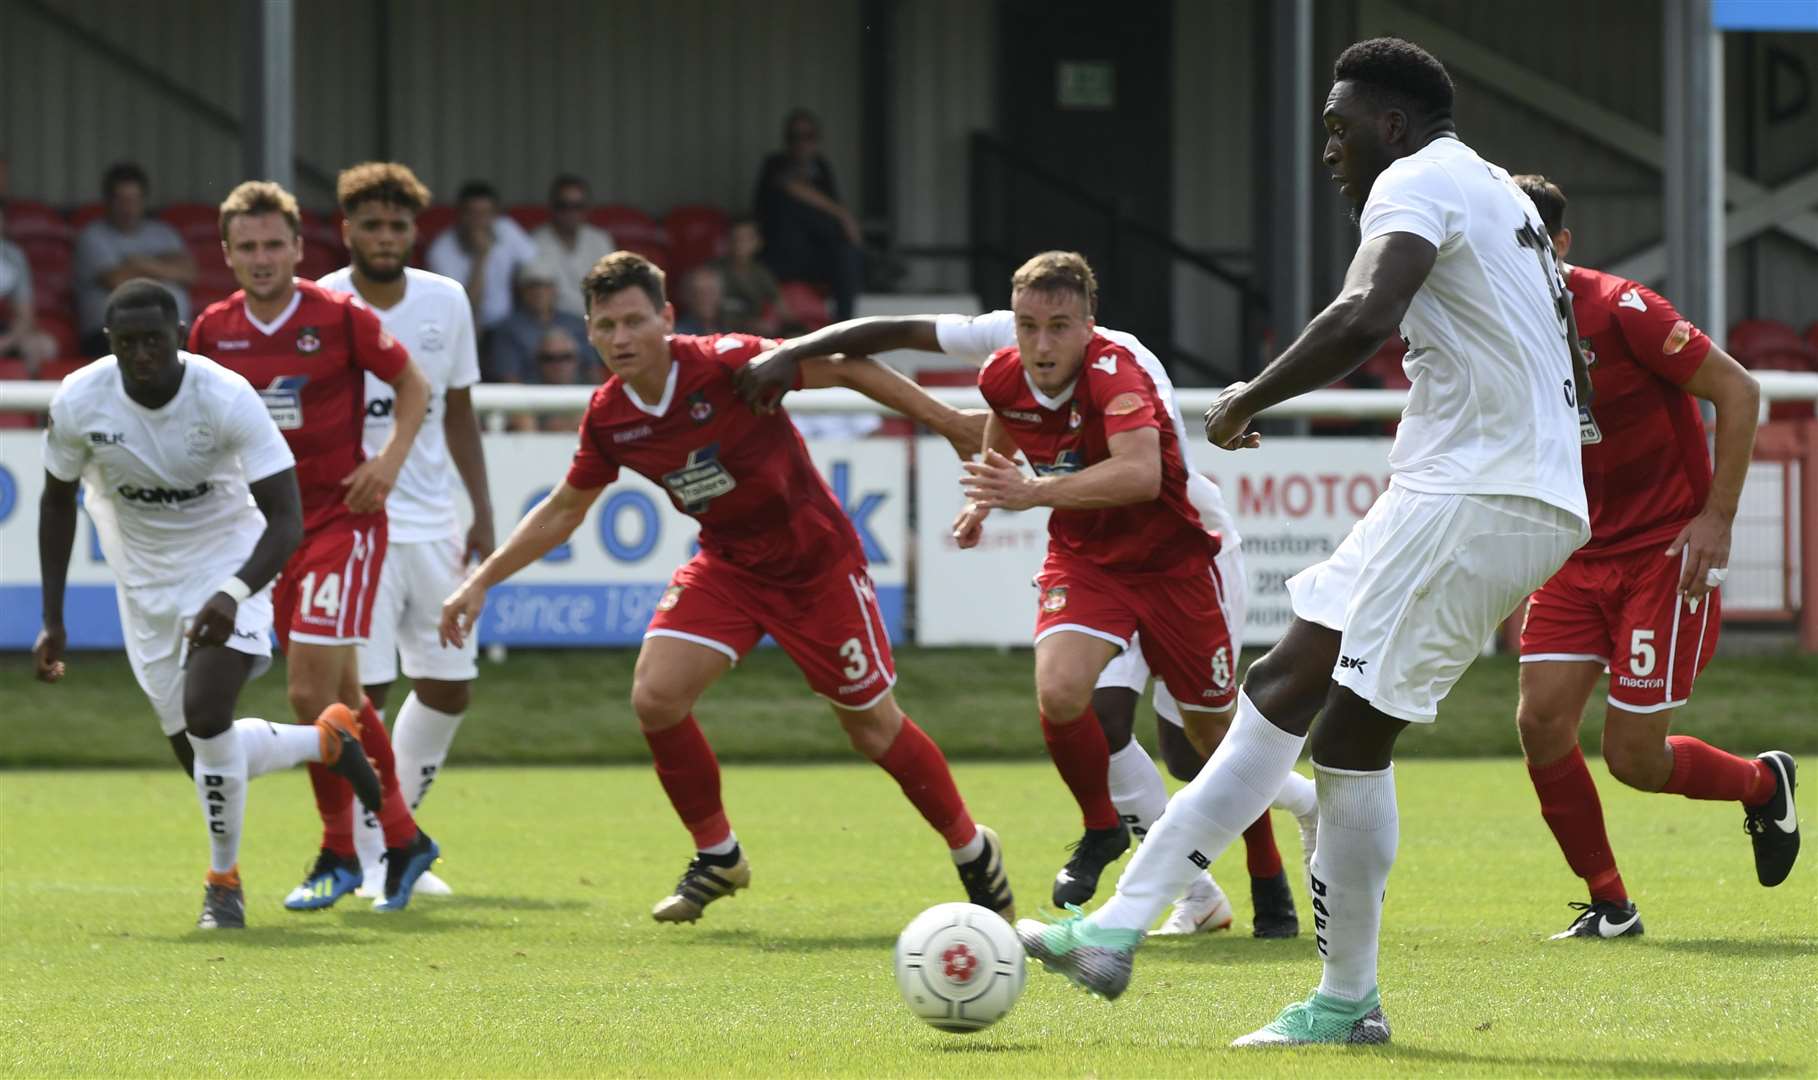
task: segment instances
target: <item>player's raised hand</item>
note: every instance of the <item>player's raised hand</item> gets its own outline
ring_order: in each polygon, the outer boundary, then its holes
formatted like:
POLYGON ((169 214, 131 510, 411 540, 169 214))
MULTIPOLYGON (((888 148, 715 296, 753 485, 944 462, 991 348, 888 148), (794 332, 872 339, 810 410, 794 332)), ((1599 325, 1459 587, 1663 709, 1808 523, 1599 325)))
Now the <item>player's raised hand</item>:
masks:
POLYGON ((950 533, 960 549, 969 549, 977 546, 982 537, 982 526, 991 509, 969 501, 956 517, 950 533))
POLYGON ((459 648, 463 646, 468 635, 473 632, 484 607, 486 589, 476 584, 471 577, 443 604, 439 628, 439 641, 445 647, 459 648))
POLYGON ((233 632, 237 611, 237 603, 232 596, 224 592, 216 592, 203 606, 192 621, 187 636, 191 649, 225 645, 233 632))
POLYGON ((1667 557, 1684 558, 1677 590, 1688 599, 1697 600, 1721 585, 1727 573, 1731 542, 1731 523, 1719 514, 1707 510, 1702 512, 1684 527, 1665 551, 1667 557))
POLYGON ((1205 433, 1209 442, 1223 449, 1231 450, 1260 447, 1261 435, 1248 429, 1252 415, 1242 407, 1242 393, 1247 383, 1237 382, 1226 387, 1205 414, 1205 433))
POLYGON ((66 675, 66 666, 62 659, 67 645, 67 636, 64 626, 45 626, 38 635, 32 650, 34 673, 39 682, 54 683, 59 681, 66 675))
POLYGON ((1014 462, 995 449, 987 449, 983 460, 963 462, 963 467, 967 474, 960 481, 969 499, 983 507, 1022 510, 1036 506, 1040 488, 1035 479, 1024 473, 1014 462))
POLYGON ((345 505, 355 513, 372 513, 382 510, 397 478, 399 467, 380 456, 366 460, 340 482, 348 490, 344 498, 345 505))
POLYGON ((798 376, 799 361, 784 346, 760 354, 732 374, 735 393, 755 412, 761 415, 773 413, 786 393, 794 386, 798 376))

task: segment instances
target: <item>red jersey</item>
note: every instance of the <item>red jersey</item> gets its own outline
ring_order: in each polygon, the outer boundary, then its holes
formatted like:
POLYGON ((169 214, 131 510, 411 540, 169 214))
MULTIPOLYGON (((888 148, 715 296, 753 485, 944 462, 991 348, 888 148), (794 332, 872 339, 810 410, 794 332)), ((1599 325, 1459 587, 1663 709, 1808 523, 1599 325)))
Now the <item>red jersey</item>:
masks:
POLYGON ((1588 414, 1581 408, 1583 468, 1593 536, 1576 556, 1615 554, 1668 543, 1703 507, 1710 489, 1711 467, 1703 422, 1695 399, 1679 387, 1692 376, 1709 352, 1711 341, 1661 297, 1640 284, 1594 270, 1571 266, 1567 273, 1582 350, 1589 365, 1594 393, 1588 414))
POLYGON ((364 459, 365 371, 388 382, 398 377, 410 359, 408 353, 382 326, 377 316, 349 295, 332 292, 298 278, 292 303, 272 325, 260 324, 247 309, 243 290, 208 307, 194 322, 187 347, 242 375, 257 389, 295 457, 307 533, 313 533, 346 512, 342 482, 364 459))
POLYGON ((1114 571, 1146 573, 1176 570, 1188 553, 1203 554, 1208 560, 1218 552, 1219 538, 1207 531, 1187 495, 1188 472, 1168 408, 1156 390, 1156 383, 1129 350, 1097 334, 1087 346, 1082 369, 1072 388, 1053 398, 1040 394, 1026 376, 1017 346, 999 349, 980 370, 979 387, 986 401, 1038 476, 1073 473, 1109 458, 1109 436, 1149 427, 1159 432, 1162 464, 1161 492, 1156 500, 1094 510, 1056 509, 1050 513, 1050 547, 1114 571))
POLYGON ((768 416, 755 415, 733 392, 732 373, 774 344, 743 333, 703 336, 675 335, 667 341, 672 361, 662 398, 644 403, 615 374, 595 391, 581 424, 579 445, 565 481, 574 489, 597 489, 613 482, 625 467, 664 487, 676 507, 702 524, 698 542, 706 553, 775 584, 805 583, 864 563, 862 544, 836 498, 813 464, 797 430, 782 409, 768 416))

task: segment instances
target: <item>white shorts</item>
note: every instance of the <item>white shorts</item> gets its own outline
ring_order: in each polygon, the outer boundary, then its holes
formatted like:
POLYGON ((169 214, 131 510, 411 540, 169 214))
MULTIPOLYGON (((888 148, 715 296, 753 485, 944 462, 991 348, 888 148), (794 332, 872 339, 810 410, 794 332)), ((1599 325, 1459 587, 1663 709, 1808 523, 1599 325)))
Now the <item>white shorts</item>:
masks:
MULTIPOLYGON (((1221 550, 1215 559, 1223 587, 1222 594, 1226 624, 1233 650, 1241 650, 1247 614, 1247 578, 1241 545, 1232 545, 1221 550)), ((1094 688, 1126 688, 1141 694, 1148 683, 1151 673, 1140 647, 1139 636, 1133 637, 1128 648, 1112 659, 1100 673, 1094 688)), ((1179 727, 1184 726, 1179 706, 1162 681, 1156 680, 1152 701, 1157 715, 1179 727)))
POLYGON ((1295 617, 1341 632, 1340 659, 1331 677, 1385 714, 1410 722, 1432 722, 1440 703, 1520 602, 1552 576, 1590 535, 1587 524, 1567 511, 1530 497, 1494 494, 1441 494, 1412 491, 1392 483, 1327 560, 1297 574, 1286 582, 1295 617))
POLYGON ((390 542, 382 568, 369 637, 357 646, 357 661, 361 682, 366 685, 387 684, 398 679, 400 655, 405 676, 455 682, 473 680, 477 675, 477 642, 471 633, 460 649, 441 645, 438 630, 443 602, 459 588, 464 576, 464 542, 452 536, 437 540, 414 542, 390 542))
MULTIPOLYGON (((206 581, 116 590, 125 648, 134 676, 151 703, 165 735, 172 736, 185 732, 184 680, 188 646, 186 636, 195 615, 218 590, 225 577, 210 576, 206 581)), ((234 630, 226 646, 257 659, 252 678, 270 667, 273 612, 270 584, 237 606, 234 630)))

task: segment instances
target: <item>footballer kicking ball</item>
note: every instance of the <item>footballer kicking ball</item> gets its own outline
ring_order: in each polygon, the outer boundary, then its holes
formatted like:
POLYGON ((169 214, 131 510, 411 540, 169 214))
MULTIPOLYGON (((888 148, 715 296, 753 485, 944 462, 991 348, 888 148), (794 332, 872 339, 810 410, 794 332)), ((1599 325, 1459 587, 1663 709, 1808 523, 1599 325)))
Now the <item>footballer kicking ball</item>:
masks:
POLYGON ((963 902, 950 902, 931 907, 916 917, 900 935, 894 952, 897 983, 912 1013, 943 1032, 966 1033, 986 1028, 1009 1012, 1019 996, 1026 980, 1025 954, 1014 930, 1002 917, 987 908, 963 902))

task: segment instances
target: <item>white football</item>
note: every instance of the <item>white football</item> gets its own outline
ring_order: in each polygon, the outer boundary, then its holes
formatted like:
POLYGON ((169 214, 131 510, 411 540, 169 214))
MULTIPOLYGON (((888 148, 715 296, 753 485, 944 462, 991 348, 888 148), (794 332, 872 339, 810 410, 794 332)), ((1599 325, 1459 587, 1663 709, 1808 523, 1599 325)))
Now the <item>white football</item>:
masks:
POLYGON ((1026 979, 1025 955, 1013 927, 992 910, 965 902, 950 902, 931 907, 915 918, 900 935, 895 950, 895 968, 899 987, 912 1013, 942 1031, 965 1033, 983 1029, 1007 1015, 1021 993, 1026 979))

